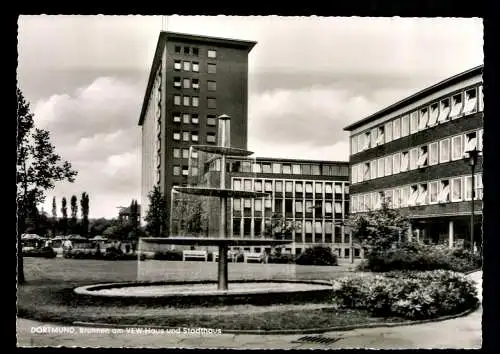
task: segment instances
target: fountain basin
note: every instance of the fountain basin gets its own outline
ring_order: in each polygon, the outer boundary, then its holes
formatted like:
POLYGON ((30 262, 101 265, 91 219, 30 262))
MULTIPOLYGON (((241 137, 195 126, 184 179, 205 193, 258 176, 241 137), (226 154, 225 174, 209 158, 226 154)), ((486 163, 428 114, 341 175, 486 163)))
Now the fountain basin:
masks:
POLYGON ((97 284, 79 287, 73 290, 78 297, 96 300, 102 302, 132 305, 136 304, 178 306, 205 306, 243 304, 265 305, 289 303, 316 302, 325 302, 331 299, 332 286, 330 282, 324 281, 260 280, 251 280, 247 281, 238 281, 230 282, 228 290, 217 290, 217 282, 207 281, 173 282, 135 282, 119 283, 97 284))

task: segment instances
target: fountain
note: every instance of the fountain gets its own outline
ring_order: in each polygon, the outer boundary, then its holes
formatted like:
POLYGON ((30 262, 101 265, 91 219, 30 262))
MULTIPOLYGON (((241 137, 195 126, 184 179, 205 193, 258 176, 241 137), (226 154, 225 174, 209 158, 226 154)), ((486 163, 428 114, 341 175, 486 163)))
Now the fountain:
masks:
MULTIPOLYGON (((302 281, 277 279, 267 280, 236 281, 230 283, 235 285, 234 289, 228 287, 228 251, 230 246, 273 246, 289 244, 294 241, 262 237, 252 238, 234 237, 228 235, 227 218, 228 199, 233 198, 246 198, 251 199, 267 197, 268 193, 245 190, 238 190, 226 187, 226 157, 249 157, 253 152, 230 146, 230 117, 222 114, 218 119, 218 145, 192 145, 189 151, 188 186, 174 186, 171 195, 186 195, 207 198, 212 201, 218 201, 218 208, 211 208, 211 216, 216 218, 219 212, 218 227, 209 229, 207 235, 171 235, 165 238, 146 237, 141 239, 139 244, 198 246, 214 246, 218 248, 217 275, 217 289, 207 281, 173 281, 100 284, 76 288, 75 293, 81 296, 96 296, 106 299, 119 299, 122 303, 124 299, 154 301, 166 300, 170 304, 174 303, 184 304, 221 303, 225 304, 239 302, 248 303, 255 299, 258 303, 269 303, 269 301, 290 302, 297 300, 325 299, 330 293, 332 284, 321 281, 302 281), (215 188, 203 183, 203 169, 200 164, 206 164, 219 159, 219 186, 215 188), (201 175, 195 183, 191 180, 193 165, 191 156, 197 153, 198 169, 202 172, 193 175, 201 175), (206 154, 202 159, 200 153, 206 154)), ((138 257, 138 268, 142 262, 138 257)), ((174 198, 172 198, 172 210, 174 203, 174 198)), ((267 267, 259 264, 254 266, 267 267)))

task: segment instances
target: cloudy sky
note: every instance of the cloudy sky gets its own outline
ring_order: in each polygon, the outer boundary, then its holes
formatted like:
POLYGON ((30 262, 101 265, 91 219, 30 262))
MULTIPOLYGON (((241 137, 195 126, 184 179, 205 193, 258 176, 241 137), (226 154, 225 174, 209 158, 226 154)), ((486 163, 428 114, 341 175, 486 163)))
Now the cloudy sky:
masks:
MULTIPOLYGON (((481 19, 430 18, 426 19, 392 18, 280 17, 168 16, 167 29, 171 31, 258 41, 249 58, 249 148, 258 156, 348 160, 348 134, 341 128, 431 84, 483 63, 483 27, 481 19)), ((18 23, 18 76, 19 86, 30 103, 37 126, 49 130, 58 152, 80 172, 74 184, 61 183, 47 193, 45 211, 50 211, 52 197, 56 196, 59 206, 61 197, 89 193, 91 217, 115 217, 118 207, 140 197, 140 129, 137 123, 151 63, 162 22, 161 16, 20 16, 18 23)))

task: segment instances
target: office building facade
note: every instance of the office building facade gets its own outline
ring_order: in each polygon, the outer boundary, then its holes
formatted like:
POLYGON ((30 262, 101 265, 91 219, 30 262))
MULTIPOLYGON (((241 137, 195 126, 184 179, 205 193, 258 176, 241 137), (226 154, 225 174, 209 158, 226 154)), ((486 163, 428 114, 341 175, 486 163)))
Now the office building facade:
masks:
POLYGON ((483 95, 482 76, 483 66, 479 66, 433 85, 345 128, 350 134, 350 212, 354 214, 380 208, 382 200, 386 200, 391 208, 396 208, 411 221, 410 237, 433 244, 448 244, 451 248, 470 243, 470 223, 472 211, 472 196, 474 192, 474 243, 481 245, 482 201, 483 190, 482 181, 482 154, 478 157, 473 182, 468 150, 482 150, 483 124, 483 95))
MULTIPOLYGON (((285 253, 298 254, 310 247, 317 245, 329 247, 342 258, 349 258, 352 251, 355 258, 362 255, 359 247, 350 248, 349 234, 344 224, 348 217, 349 203, 349 171, 348 162, 322 161, 257 157, 252 159, 242 158, 229 158, 226 164, 226 188, 231 188, 235 190, 254 191, 269 193, 268 197, 254 199, 246 198, 232 198, 227 208, 227 231, 232 237, 253 238, 271 237, 270 226, 276 222, 285 222, 291 232, 279 236, 293 241, 283 249, 285 253)), ((220 182, 220 158, 210 162, 204 169, 204 184, 210 186, 218 186, 220 182)), ((258 247, 247 247, 245 251, 260 253, 265 248, 258 247)))
POLYGON ((193 35, 170 32, 161 32, 158 41, 151 69, 138 124, 141 128, 142 138, 141 169, 141 220, 143 220, 149 205, 148 195, 158 184, 170 210, 170 199, 172 186, 187 184, 189 146, 195 144, 217 144, 217 126, 216 117, 223 113, 231 114, 233 122, 231 129, 231 140, 234 147, 247 149, 248 54, 257 42, 193 35))

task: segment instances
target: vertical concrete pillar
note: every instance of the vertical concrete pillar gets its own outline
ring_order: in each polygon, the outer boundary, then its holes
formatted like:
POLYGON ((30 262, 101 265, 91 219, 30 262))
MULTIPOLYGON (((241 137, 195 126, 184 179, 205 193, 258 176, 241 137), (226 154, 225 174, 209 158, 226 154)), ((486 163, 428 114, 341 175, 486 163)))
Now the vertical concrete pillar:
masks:
POLYGON ((408 242, 412 242, 413 230, 412 224, 410 222, 408 229, 408 242))
POLYGON ((453 220, 450 220, 449 223, 449 243, 449 248, 452 249, 454 244, 454 224, 453 220))

